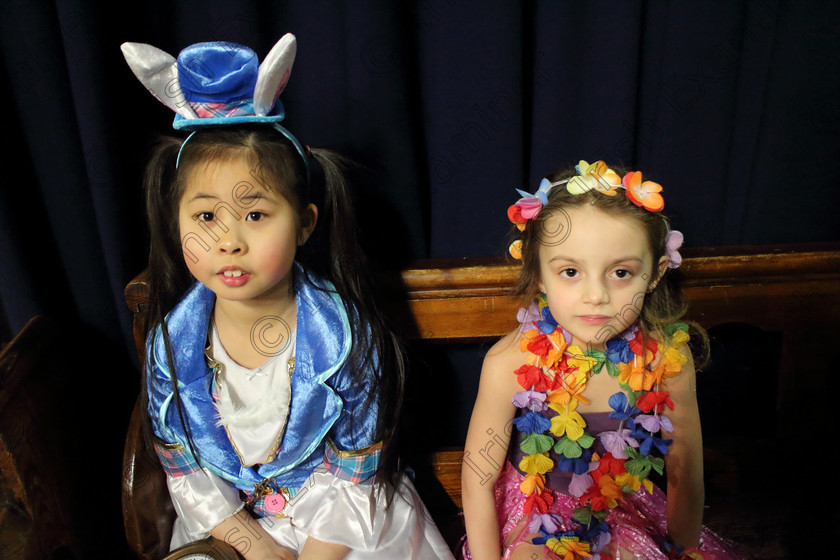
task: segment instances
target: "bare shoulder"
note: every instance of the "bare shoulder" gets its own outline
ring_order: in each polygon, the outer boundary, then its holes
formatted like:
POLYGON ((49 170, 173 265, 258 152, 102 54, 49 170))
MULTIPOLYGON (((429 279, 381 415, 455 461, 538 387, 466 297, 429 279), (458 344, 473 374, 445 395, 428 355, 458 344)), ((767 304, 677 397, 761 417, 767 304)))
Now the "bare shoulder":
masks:
POLYGON ((520 331, 516 329, 497 341, 489 350, 485 356, 482 368, 481 379, 482 386, 489 384, 499 388, 507 388, 511 393, 519 390, 514 373, 525 361, 525 356, 520 349, 520 331))
POLYGON ((696 390, 696 372, 692 352, 687 344, 683 344, 675 348, 679 354, 679 358, 682 365, 680 372, 674 376, 670 384, 672 386, 676 383, 684 384, 693 391, 696 390))
POLYGON ((678 359, 682 365, 681 372, 675 376, 693 377, 695 374, 695 370, 693 356, 690 348, 687 342, 687 338, 680 341, 675 345, 670 344, 667 336, 662 332, 658 331, 653 334, 654 339, 660 343, 660 348, 665 348, 665 353, 658 353, 652 365, 654 368, 659 366, 660 362, 670 353, 670 359, 674 360, 678 359), (676 355, 672 352, 676 351, 676 355))
POLYGON ((506 367, 512 365, 518 366, 524 363, 525 355, 520 348, 521 332, 517 329, 510 332, 498 341, 490 348, 485 356, 484 363, 484 367, 488 368, 506 367))

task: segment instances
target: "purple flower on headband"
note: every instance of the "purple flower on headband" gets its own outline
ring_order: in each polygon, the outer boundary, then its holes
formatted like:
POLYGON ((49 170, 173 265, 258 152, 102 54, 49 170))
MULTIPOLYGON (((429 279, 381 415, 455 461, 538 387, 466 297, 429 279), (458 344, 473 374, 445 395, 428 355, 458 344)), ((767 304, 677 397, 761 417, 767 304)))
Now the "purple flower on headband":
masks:
POLYGON ((668 261, 668 268, 678 268, 681 264, 682 258, 678 250, 683 243, 684 237, 682 233, 676 230, 670 230, 666 237, 665 246, 665 251, 668 261))

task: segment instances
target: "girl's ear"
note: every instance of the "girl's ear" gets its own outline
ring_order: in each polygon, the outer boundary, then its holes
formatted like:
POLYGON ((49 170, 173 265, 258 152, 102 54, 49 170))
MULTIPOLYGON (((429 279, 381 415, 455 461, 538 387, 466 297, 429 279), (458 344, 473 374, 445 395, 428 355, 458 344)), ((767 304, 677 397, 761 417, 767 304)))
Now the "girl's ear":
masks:
POLYGON ((655 278, 650 281, 648 288, 648 293, 652 292, 655 288, 664 275, 668 268, 668 260, 667 256, 662 256, 658 262, 656 268, 656 274, 655 278))
POLYGON ((298 237, 297 245, 301 246, 306 243, 306 242, 314 230, 317 223, 318 213, 318 209, 314 204, 310 203, 304 210, 301 216, 301 226, 298 237))

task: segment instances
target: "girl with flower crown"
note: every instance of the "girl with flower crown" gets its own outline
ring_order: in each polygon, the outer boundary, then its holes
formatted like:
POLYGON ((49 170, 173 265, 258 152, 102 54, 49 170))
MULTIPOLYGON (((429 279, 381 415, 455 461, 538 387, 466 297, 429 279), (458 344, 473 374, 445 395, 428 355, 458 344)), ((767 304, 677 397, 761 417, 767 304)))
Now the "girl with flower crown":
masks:
POLYGON ((342 158, 327 150, 305 148, 280 122, 285 114, 278 98, 288 79, 296 48, 294 36, 284 35, 260 65, 250 48, 230 43, 202 43, 185 48, 177 59, 147 44, 127 43, 122 48, 132 70, 157 98, 177 112, 173 127, 193 132, 187 137, 164 138, 155 149, 144 179, 151 240, 148 274, 150 290, 149 330, 143 375, 148 429, 164 471, 177 516, 172 532, 173 558, 191 554, 182 545, 212 536, 228 543, 247 559, 329 559, 388 560, 395 558, 434 560, 453 557, 409 480, 398 469, 395 426, 403 390, 404 370, 401 349, 373 301, 355 231, 349 193, 342 172, 342 158))
POLYGON ((660 184, 643 180, 640 172, 619 173, 599 161, 593 164, 582 161, 574 169, 544 178, 536 194, 525 193, 507 212, 523 236, 511 245, 511 254, 523 261, 516 291, 528 305, 519 312, 519 327, 496 343, 486 355, 465 445, 462 490, 467 536, 463 555, 474 560, 523 559, 737 558, 733 548, 701 525, 704 498, 701 430, 695 391, 695 365, 688 346, 690 329, 700 348, 708 349, 704 330, 680 321, 686 307, 670 271, 680 265, 681 234, 668 228, 660 184), (667 497, 650 479, 667 471, 667 497))

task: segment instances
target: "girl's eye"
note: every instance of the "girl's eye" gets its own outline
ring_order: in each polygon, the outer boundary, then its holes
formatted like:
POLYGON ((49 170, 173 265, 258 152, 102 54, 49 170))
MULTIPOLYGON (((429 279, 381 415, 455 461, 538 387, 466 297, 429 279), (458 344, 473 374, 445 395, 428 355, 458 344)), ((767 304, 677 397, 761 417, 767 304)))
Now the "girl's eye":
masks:
POLYGON ((560 271, 560 275, 563 277, 568 278, 573 278, 577 277, 578 273, 577 269, 571 268, 567 268, 560 271))
POLYGON ((246 219, 249 221, 258 221, 262 220, 265 216, 266 215, 262 212, 256 211, 251 211, 253 212, 249 212, 246 219))
POLYGON ((614 270, 613 275, 618 279, 626 279, 630 278, 632 274, 629 270, 623 269, 619 269, 615 271, 614 270))
POLYGON ((199 212, 193 216, 196 221, 208 222, 212 221, 216 218, 212 212, 199 212))

